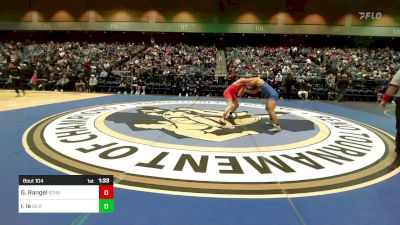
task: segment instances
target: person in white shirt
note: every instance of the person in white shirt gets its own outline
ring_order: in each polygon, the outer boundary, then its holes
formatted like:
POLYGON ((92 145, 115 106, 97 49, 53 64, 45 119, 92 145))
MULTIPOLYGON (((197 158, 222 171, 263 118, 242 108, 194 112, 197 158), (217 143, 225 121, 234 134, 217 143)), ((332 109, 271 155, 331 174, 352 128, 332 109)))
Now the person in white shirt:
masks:
POLYGON ((104 70, 102 70, 101 74, 100 72, 100 77, 103 78, 107 77, 108 73, 104 70))
POLYGON ((98 82, 97 83, 97 79, 94 74, 92 74, 89 80, 89 92, 91 92, 95 91, 96 87, 98 82))
POLYGON ((385 108, 386 104, 392 102, 392 98, 394 97, 394 101, 396 102, 396 108, 395 112, 396 118, 396 148, 395 150, 399 157, 400 151, 400 94, 399 90, 400 84, 400 70, 398 70, 396 74, 393 77, 380 103, 380 108, 385 108))

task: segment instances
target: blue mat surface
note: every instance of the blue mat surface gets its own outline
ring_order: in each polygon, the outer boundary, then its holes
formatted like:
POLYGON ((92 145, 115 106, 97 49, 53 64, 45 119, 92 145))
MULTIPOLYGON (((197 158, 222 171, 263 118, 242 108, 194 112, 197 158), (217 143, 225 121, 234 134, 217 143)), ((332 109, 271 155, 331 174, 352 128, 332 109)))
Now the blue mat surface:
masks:
MULTIPOLYGON (((91 106, 127 102, 166 100, 196 100, 200 98, 182 98, 167 96, 121 96, 116 95, 97 98, 8 111, 0 112, 0 135, 1 139, 0 164, 0 173, 2 200, 0 212, 2 225, 83 225, 123 225, 127 224, 138 225, 265 225, 373 225, 400 225, 400 215, 398 211, 400 207, 400 179, 398 175, 371 186, 339 193, 315 196, 295 198, 253 199, 236 199, 180 196, 145 192, 115 188, 115 212, 111 214, 79 214, 75 213, 65 214, 57 213, 47 214, 18 214, 18 175, 24 174, 63 174, 44 165, 27 154, 22 145, 22 137, 25 131, 33 124, 42 119, 61 112, 91 106)), ((378 128, 394 136, 395 132, 395 120, 387 116, 350 108, 328 102, 310 101, 279 101, 277 105, 289 107, 318 111, 349 118, 378 128)), ((246 99, 240 101, 264 104, 263 100, 246 99)), ((223 99, 206 98, 209 100, 215 100, 222 101, 223 99)))

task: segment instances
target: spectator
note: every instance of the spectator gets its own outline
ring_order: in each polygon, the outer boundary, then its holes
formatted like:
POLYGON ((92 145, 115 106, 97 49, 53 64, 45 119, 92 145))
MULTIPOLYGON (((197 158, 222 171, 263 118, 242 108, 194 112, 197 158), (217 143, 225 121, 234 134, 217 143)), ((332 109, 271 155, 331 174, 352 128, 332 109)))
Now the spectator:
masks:
POLYGON ((102 70, 100 74, 100 78, 106 78, 108 74, 106 71, 107 70, 102 70))
POLYGON ((328 100, 335 100, 336 98, 337 93, 336 92, 336 78, 333 74, 329 74, 326 78, 326 85, 328 93, 328 100))
POLYGON ((28 84, 28 85, 32 90, 36 90, 38 86, 38 81, 36 73, 36 71, 35 71, 32 76, 28 84))
POLYGON ((37 88, 40 90, 45 89, 45 85, 47 81, 47 80, 43 75, 43 71, 41 69, 38 69, 34 70, 34 75, 36 75, 37 81, 37 88))
POLYGON ((281 86, 282 85, 283 75, 282 77, 281 73, 278 73, 275 77, 275 87, 277 88, 281 86))
POLYGON ((49 77, 49 78, 44 85, 44 89, 47 90, 55 90, 55 86, 57 82, 57 80, 54 74, 52 72, 49 77))
POLYGON ((97 84, 97 82, 98 84, 97 79, 94 74, 92 74, 89 80, 89 92, 92 92, 96 90, 97 84))
POLYGON ((69 81, 69 80, 66 74, 63 74, 62 78, 60 78, 57 82, 55 86, 55 90, 53 91, 59 91, 63 92, 64 91, 64 87, 66 87, 68 85, 69 81))
POLYGON ((84 76, 85 78, 90 76, 91 71, 92 67, 92 65, 91 60, 87 59, 84 63, 84 76))
POLYGON ((236 79, 235 78, 235 74, 233 72, 229 72, 227 75, 227 79, 228 85, 231 85, 236 79))
POLYGON ((78 77, 78 79, 76 83, 75 84, 75 90, 78 92, 85 92, 86 88, 86 83, 87 83, 85 78, 84 78, 83 74, 79 74, 78 77))
POLYGON ((135 94, 139 95, 142 94, 140 95, 145 95, 145 91, 146 87, 145 82, 141 79, 139 79, 137 83, 137 89, 135 94), (142 92, 142 93, 139 92, 143 91, 142 92))
POLYGON ((138 95, 140 92, 138 88, 138 80, 137 76, 133 76, 131 80, 131 94, 134 95, 132 94, 138 95))
POLYGON ((305 89, 309 89, 305 87, 308 85, 305 83, 301 83, 299 86, 298 95, 300 99, 304 99, 308 100, 308 98, 309 92, 305 89))
POLYGON ((285 97, 288 99, 292 99, 292 95, 291 94, 292 88, 294 85, 295 81, 291 73, 289 73, 286 77, 286 78, 284 82, 285 89, 286 95, 285 97))
POLYGON ((337 101, 342 102, 340 101, 344 101, 344 99, 345 93, 348 88, 350 84, 350 82, 347 74, 342 74, 339 79, 339 80, 337 84, 337 88, 339 96, 338 95, 337 101))
POLYGON ((119 84, 118 89, 119 90, 118 93, 119 94, 123 93, 125 95, 127 94, 127 90, 128 86, 126 79, 122 79, 119 84))

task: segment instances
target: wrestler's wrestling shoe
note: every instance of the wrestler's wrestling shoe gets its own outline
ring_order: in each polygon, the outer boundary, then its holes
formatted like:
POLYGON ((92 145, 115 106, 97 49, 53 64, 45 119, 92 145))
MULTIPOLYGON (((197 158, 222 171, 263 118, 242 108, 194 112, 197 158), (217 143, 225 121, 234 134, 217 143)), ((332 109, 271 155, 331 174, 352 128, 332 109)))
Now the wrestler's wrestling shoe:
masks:
POLYGON ((235 119, 237 116, 237 114, 235 113, 229 113, 228 118, 231 119, 235 119))
POLYGON ((274 127, 270 129, 267 130, 270 132, 278 132, 282 130, 280 126, 278 125, 274 125, 274 127))

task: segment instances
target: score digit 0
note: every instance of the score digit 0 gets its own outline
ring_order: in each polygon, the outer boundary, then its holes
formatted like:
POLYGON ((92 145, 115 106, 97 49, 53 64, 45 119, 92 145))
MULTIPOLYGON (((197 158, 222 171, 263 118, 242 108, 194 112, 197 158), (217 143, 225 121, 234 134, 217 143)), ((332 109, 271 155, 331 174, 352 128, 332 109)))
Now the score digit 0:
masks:
POLYGON ((100 185, 99 190, 99 198, 102 199, 113 199, 113 185, 100 185))

